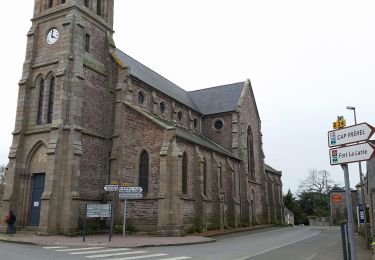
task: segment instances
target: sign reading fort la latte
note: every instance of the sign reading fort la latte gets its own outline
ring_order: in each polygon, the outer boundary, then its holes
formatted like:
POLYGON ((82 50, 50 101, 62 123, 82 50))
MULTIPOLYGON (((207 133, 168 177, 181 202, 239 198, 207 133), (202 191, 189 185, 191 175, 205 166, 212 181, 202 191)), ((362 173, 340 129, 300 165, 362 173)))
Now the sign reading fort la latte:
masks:
POLYGON ((329 147, 332 147, 351 143, 363 141, 367 140, 373 135, 374 131, 374 127, 366 123, 363 123, 355 125, 328 132, 328 143, 329 147))
POLYGON ((365 161, 371 159, 375 154, 375 147, 369 143, 361 143, 359 144, 351 145, 347 146, 334 148, 335 149, 330 149, 329 153, 330 155, 330 164, 333 165, 343 164, 347 163, 365 161))

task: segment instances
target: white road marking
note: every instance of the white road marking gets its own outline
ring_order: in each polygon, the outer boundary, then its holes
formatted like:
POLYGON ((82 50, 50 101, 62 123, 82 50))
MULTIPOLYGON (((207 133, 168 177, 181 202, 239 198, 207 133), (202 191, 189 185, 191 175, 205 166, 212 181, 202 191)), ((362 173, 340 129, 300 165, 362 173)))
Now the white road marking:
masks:
POLYGON ((61 249, 55 251, 58 252, 63 252, 78 251, 85 250, 100 249, 105 247, 88 247, 86 248, 77 248, 61 249))
POLYGON ((137 259, 150 258, 154 257, 165 256, 169 254, 154 254, 152 255, 137 256, 131 257, 120 258, 110 259, 105 259, 108 260, 132 260, 137 259))
POLYGON ((263 251, 250 255, 241 258, 235 259, 238 260, 246 260, 253 257, 269 252, 280 248, 285 247, 298 242, 308 239, 317 235, 321 233, 319 232, 318 232, 304 238, 300 239, 287 243, 267 249, 263 251))
POLYGON ((65 248, 67 247, 55 246, 50 246, 48 247, 42 247, 45 249, 60 249, 65 248))
POLYGON ((180 260, 189 259, 192 257, 182 256, 180 257, 167 258, 159 259, 160 260, 180 260))
POLYGON ((116 249, 107 249, 91 251, 83 252, 78 252, 68 253, 73 255, 86 254, 103 253, 108 252, 125 251, 126 251, 131 249, 126 248, 122 248, 118 249, 118 248, 116 249))
POLYGON ((310 260, 314 258, 319 254, 317 253, 314 254, 304 260, 310 260))
POLYGON ((137 254, 146 253, 149 251, 133 251, 129 252, 115 253, 107 254, 95 255, 87 256, 84 257, 88 258, 99 258, 115 256, 127 255, 132 254, 137 254))
POLYGON ((337 243, 339 241, 336 241, 331 243, 330 242, 329 247, 331 247, 337 243))

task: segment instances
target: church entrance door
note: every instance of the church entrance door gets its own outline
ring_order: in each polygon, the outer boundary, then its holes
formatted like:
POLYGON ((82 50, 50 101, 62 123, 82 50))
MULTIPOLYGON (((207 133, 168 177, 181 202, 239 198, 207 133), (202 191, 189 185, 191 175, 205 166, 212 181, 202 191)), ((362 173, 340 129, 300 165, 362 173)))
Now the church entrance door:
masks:
POLYGON ((44 191, 45 175, 46 174, 43 173, 39 174, 35 174, 32 179, 32 193, 30 209, 29 225, 32 226, 39 226, 40 215, 41 201, 41 196, 44 191))

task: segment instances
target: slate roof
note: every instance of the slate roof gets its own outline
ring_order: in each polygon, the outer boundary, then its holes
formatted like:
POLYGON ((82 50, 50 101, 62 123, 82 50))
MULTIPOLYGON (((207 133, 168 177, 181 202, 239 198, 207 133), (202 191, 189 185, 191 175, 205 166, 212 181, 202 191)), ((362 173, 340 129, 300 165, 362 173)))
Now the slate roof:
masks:
POLYGON ((132 76, 144 82, 152 87, 200 113, 205 115, 226 112, 235 111, 241 93, 244 86, 244 82, 235 83, 221 86, 204 89, 188 92, 178 86, 149 68, 118 49, 115 49, 115 55, 128 67, 132 76))
POLYGON ((235 83, 226 85, 193 91, 189 92, 191 97, 202 113, 206 115, 231 111, 235 111, 241 94, 244 86, 245 82, 235 83))
POLYGON ((190 97, 188 92, 178 86, 160 75, 144 65, 126 54, 120 50, 116 48, 115 53, 121 60, 125 65, 129 67, 131 75, 146 83, 152 87, 169 96, 175 99, 185 105, 199 112, 201 112, 194 103, 190 97))

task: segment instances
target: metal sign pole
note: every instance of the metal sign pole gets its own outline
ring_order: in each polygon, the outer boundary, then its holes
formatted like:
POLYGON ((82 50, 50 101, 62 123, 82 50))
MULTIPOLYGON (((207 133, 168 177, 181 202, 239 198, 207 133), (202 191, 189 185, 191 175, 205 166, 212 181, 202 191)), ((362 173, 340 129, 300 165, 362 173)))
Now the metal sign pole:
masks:
POLYGON ((109 241, 110 243, 112 238, 113 232, 114 212, 114 205, 115 191, 112 192, 113 199, 112 197, 111 213, 110 229, 109 241))
POLYGON ((124 205, 123 220, 123 237, 125 237, 125 233, 126 227, 125 229, 126 225, 126 212, 127 204, 127 200, 125 197, 124 201, 124 205))
POLYGON ((366 246, 368 249, 369 245, 368 232, 367 219, 366 208, 367 208, 365 200, 364 186, 363 181, 363 176, 362 171, 361 162, 359 162, 359 173, 361 189, 361 196, 360 206, 361 204, 363 209, 364 215, 364 230, 365 234, 366 246))
POLYGON ((345 182, 346 198, 346 203, 348 219, 348 236, 350 252, 350 259, 352 260, 356 260, 356 249, 354 240, 354 236, 353 223, 354 223, 353 219, 353 215, 352 202, 350 185, 348 165, 346 164, 341 164, 342 170, 343 168, 345 182))
POLYGON ((83 225, 84 223, 83 230, 83 242, 85 242, 86 232, 86 224, 87 218, 86 220, 87 216, 87 203, 85 206, 85 212, 84 221, 83 225))

